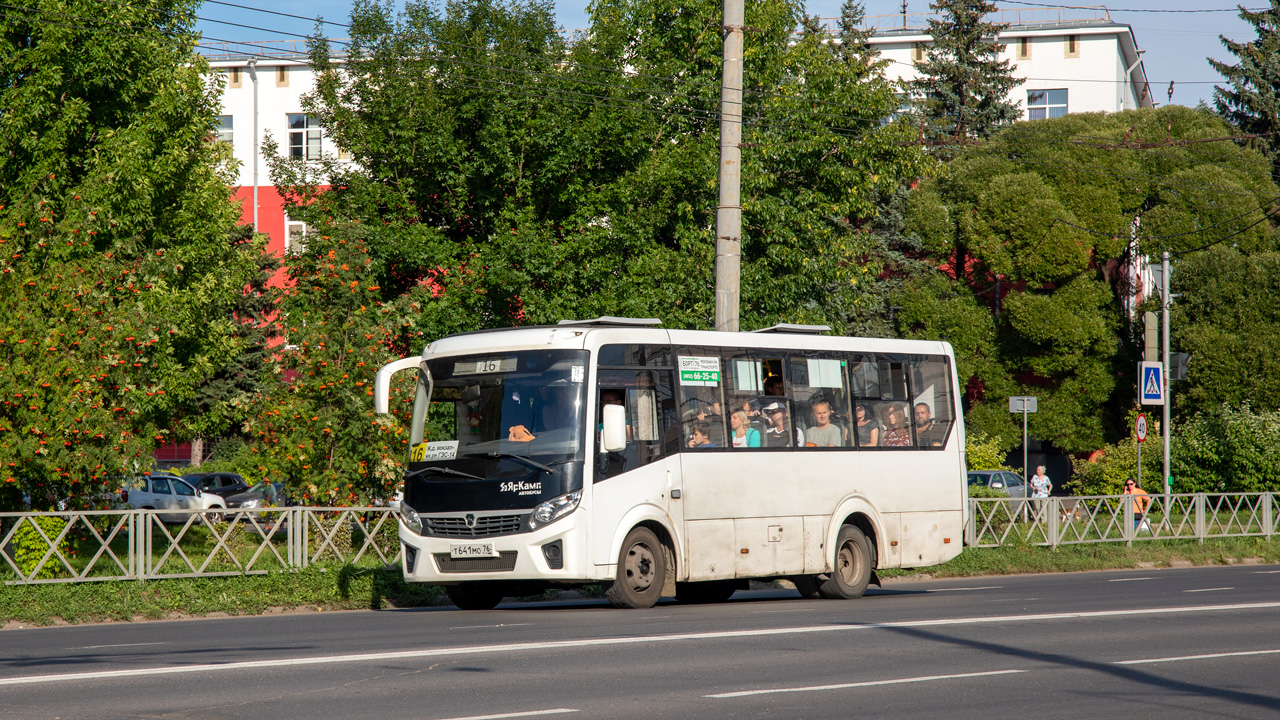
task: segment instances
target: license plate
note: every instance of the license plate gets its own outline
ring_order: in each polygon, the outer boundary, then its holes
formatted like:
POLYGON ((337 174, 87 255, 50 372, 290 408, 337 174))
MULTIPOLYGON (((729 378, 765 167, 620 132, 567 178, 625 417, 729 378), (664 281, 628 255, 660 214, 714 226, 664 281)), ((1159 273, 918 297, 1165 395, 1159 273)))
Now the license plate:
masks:
POLYGON ((469 544, 455 544, 450 546, 450 556, 455 559, 466 558, 489 557, 498 557, 499 553, 495 549, 493 543, 471 543, 469 544))

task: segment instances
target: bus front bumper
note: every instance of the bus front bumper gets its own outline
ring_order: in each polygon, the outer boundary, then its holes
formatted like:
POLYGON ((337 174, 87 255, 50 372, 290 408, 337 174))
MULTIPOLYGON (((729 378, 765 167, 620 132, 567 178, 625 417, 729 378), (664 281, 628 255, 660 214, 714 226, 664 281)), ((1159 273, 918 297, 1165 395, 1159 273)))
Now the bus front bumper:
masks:
POLYGON ((536 530, 507 535, 470 538, 423 536, 408 530, 403 522, 399 523, 399 537, 403 547, 402 569, 406 582, 437 584, 452 584, 475 581, 517 581, 572 582, 588 580, 585 546, 585 531, 576 524, 586 519, 583 514, 575 512, 536 530))

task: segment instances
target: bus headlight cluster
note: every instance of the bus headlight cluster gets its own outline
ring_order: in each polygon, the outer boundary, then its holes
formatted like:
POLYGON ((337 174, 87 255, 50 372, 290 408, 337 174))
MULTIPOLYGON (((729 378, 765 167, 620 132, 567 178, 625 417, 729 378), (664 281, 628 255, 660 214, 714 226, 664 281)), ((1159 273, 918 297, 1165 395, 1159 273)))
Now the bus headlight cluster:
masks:
POLYGON ((572 512, 578 506, 582 493, 581 489, 546 501, 535 507, 530 516, 530 529, 534 529, 552 522, 572 512))
POLYGON ((399 508, 399 513, 401 521, 405 527, 415 534, 422 535, 423 525, 421 519, 414 509, 402 502, 399 508))

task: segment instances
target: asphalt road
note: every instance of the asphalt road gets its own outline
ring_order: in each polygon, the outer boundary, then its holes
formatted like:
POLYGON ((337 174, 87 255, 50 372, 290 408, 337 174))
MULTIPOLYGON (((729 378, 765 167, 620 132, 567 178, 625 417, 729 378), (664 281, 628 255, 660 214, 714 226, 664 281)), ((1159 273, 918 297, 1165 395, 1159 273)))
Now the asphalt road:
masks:
POLYGON ((616 610, 596 601, 503 606, 488 612, 462 612, 451 608, 307 614, 13 630, 0 632, 0 718, 164 718, 190 720, 260 718, 453 720, 463 718, 830 718, 869 717, 954 718, 1272 718, 1280 716, 1280 566, 1227 567, 986 578, 892 584, 857 601, 807 601, 781 591, 740 592, 728 603, 700 607, 663 603, 649 611, 616 610))

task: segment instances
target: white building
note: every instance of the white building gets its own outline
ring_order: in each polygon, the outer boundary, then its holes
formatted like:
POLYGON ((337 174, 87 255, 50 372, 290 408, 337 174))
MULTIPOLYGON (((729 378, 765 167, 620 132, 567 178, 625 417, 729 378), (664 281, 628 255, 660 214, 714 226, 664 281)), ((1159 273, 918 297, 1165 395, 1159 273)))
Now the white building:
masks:
MULTIPOLYGON (((1008 97, 1023 109, 1023 118, 1031 120, 1058 117, 1071 112, 1115 112, 1153 105, 1140 55, 1130 26, 1113 22, 1104 8, 1035 8, 998 11, 984 18, 989 22, 1009 25, 997 40, 1006 47, 999 57, 1012 63, 1015 76, 1024 80, 1008 97)), ((885 73, 893 80, 917 79, 916 65, 925 59, 925 50, 933 41, 926 28, 930 14, 868 16, 866 25, 876 31, 871 43, 890 63, 885 73)), ((834 20, 827 20, 829 29, 834 27, 834 20)))
MULTIPOLYGON (((1030 119, 1057 117, 1072 112, 1114 112, 1153 105, 1141 59, 1131 27, 1111 21, 1105 9, 1001 10, 988 17, 988 21, 1010 24, 998 39, 1006 47, 1002 57, 1012 60, 1016 76, 1026 80, 1009 95, 1030 119)), ((280 198, 271 184, 266 164, 260 156, 262 140, 268 132, 284 153, 316 160, 323 155, 345 159, 343 151, 330 143, 303 110, 301 97, 313 89, 315 73, 310 69, 304 43, 297 41, 226 44, 204 52, 215 71, 225 74, 227 82, 223 97, 222 139, 232 143, 240 164, 237 194, 244 203, 243 222, 255 222, 255 187, 256 191, 256 227, 271 236, 271 249, 282 253, 290 242, 305 236, 305 226, 286 217, 280 198)), ((932 38, 926 32, 928 15, 894 15, 867 17, 867 26, 876 32, 871 42, 890 63, 886 72, 892 80, 916 78, 915 67, 932 38)), ((824 21, 834 31, 835 20, 824 21)))

